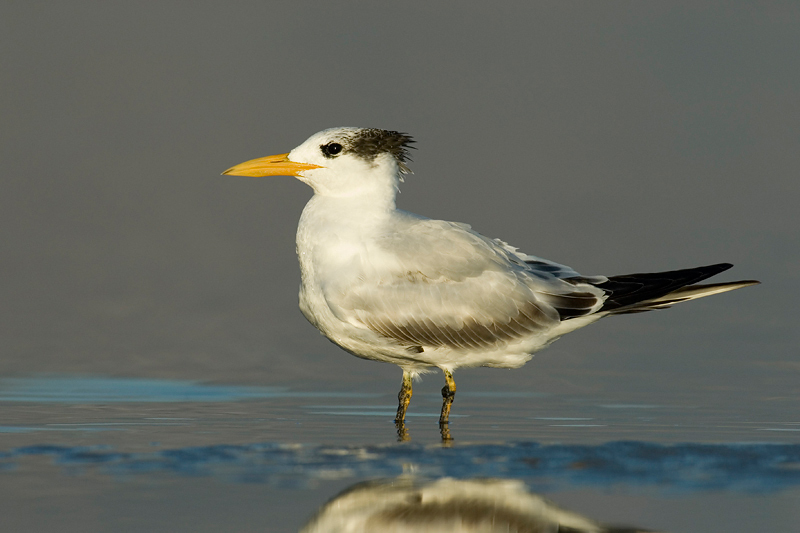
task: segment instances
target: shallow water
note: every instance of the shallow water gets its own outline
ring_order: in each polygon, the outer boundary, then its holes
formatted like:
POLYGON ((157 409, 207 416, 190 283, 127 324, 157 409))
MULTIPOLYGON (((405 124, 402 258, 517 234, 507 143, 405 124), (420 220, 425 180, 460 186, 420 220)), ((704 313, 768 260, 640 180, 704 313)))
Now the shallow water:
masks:
POLYGON ((506 480, 514 490, 502 502, 518 501, 531 525, 562 515, 584 524, 625 525, 660 531, 755 531, 768 525, 773 531, 790 531, 800 518, 800 444, 796 436, 800 425, 789 417, 765 422, 698 405, 617 404, 602 398, 482 391, 459 393, 450 429, 451 441, 442 442, 436 418, 439 398, 432 394, 415 395, 415 412, 406 420, 410 439, 400 443, 393 422, 392 394, 330 393, 285 388, 207 384, 190 381, 79 376, 41 376, 0 380, 0 402, 4 410, 0 459, 2 517, 7 531, 293 531, 301 528, 331 498, 345 498, 319 515, 312 531, 334 531, 334 523, 358 524, 363 511, 330 517, 331 510, 388 486, 394 493, 364 504, 382 519, 396 514, 422 518, 391 523, 401 532, 453 527, 449 520, 501 520, 494 484, 506 480), (426 502, 447 498, 448 508, 395 508, 394 497, 405 503, 412 493, 426 502), (475 502, 485 500, 490 517, 474 517, 475 502), (484 495, 472 493, 485 479, 493 480, 484 495))

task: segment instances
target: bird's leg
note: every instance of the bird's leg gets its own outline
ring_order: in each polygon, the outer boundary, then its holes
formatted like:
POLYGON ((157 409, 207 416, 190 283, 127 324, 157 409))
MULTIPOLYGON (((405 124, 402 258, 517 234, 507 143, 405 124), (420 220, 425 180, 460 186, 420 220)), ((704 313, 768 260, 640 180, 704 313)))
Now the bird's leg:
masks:
POLYGON ((443 401, 441 413, 439 421, 440 427, 444 424, 449 424, 449 415, 456 391, 456 386, 451 372, 447 370, 443 370, 446 382, 446 384, 442 390, 443 401))
POLYGON ((402 387, 398 395, 399 404, 395 420, 396 430, 397 428, 398 441, 404 442, 410 440, 409 434, 404 424, 405 415, 412 396, 412 382, 411 375, 404 370, 403 375, 402 387))
POLYGON ((402 387, 398 395, 399 403, 395 420, 396 424, 402 424, 404 420, 412 395, 412 381, 411 374, 405 371, 404 370, 403 375, 402 387))
POLYGON ((449 427, 449 423, 445 422, 446 423, 440 423, 440 431, 442 442, 442 447, 452 447, 453 439, 450 433, 449 427))
POLYGON ((397 422, 395 423, 397 434, 397 438, 398 442, 407 442, 411 440, 408 430, 403 422, 397 422))

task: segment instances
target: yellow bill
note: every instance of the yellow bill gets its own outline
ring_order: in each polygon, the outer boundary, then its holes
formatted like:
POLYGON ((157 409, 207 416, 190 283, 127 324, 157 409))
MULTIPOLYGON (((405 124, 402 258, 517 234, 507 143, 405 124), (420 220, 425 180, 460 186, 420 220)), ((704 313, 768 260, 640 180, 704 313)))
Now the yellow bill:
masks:
POLYGON ((293 176, 298 176, 300 172, 322 167, 312 164, 295 162, 288 160, 289 153, 286 153, 250 160, 237 165, 223 172, 223 175, 257 177, 278 175, 293 176))

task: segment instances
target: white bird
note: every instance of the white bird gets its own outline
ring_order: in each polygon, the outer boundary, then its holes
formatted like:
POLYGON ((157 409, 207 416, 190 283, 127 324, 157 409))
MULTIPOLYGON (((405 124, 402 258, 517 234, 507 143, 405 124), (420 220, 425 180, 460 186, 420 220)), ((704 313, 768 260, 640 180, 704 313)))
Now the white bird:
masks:
POLYGON ((223 174, 243 176, 291 175, 312 187, 315 193, 302 212, 297 232, 297 252, 301 269, 300 308, 307 319, 334 343, 357 357, 397 364, 404 372, 395 422, 402 426, 412 393, 412 378, 435 367, 442 370, 446 379, 440 423, 446 425, 456 388, 452 373, 460 367, 520 368, 535 353, 563 335, 610 315, 661 309, 680 302, 757 284, 755 280, 699 285, 694 284, 733 266, 728 263, 660 273, 584 277, 569 267, 523 253, 500 240, 487 238, 461 223, 435 220, 397 209, 394 201, 403 175, 408 172, 410 136, 394 131, 365 128, 333 128, 317 133, 289 153, 248 161, 226 170, 223 174))

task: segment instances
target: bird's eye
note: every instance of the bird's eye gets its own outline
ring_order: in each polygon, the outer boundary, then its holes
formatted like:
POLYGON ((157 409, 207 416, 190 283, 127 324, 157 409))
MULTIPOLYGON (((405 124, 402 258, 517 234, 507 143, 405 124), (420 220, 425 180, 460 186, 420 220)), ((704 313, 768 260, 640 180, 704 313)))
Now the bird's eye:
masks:
POLYGON ((321 146, 321 149, 324 156, 329 158, 333 157, 337 155, 341 152, 343 148, 341 144, 335 143, 329 143, 329 144, 321 146))

